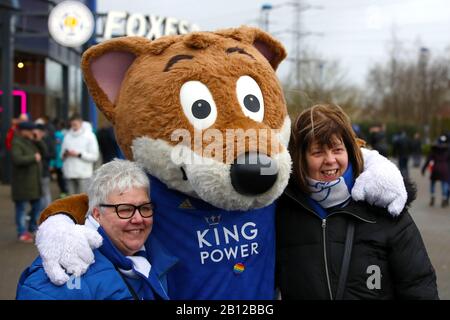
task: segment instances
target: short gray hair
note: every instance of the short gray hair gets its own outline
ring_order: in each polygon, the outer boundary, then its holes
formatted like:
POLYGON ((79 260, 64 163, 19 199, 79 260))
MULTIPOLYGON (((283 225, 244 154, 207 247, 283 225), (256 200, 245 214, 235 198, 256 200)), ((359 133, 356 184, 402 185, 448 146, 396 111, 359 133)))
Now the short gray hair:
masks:
POLYGON ((108 196, 113 192, 122 192, 131 188, 139 188, 143 187, 149 189, 149 180, 143 169, 137 163, 126 160, 115 159, 110 162, 104 164, 96 170, 91 178, 89 186, 87 191, 89 199, 89 209, 87 215, 92 214, 94 208, 107 201, 108 196))

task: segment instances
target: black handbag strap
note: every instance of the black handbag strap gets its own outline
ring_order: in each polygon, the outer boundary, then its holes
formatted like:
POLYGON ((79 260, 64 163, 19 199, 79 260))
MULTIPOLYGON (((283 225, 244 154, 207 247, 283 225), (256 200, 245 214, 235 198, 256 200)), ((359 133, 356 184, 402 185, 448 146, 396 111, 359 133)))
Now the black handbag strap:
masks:
POLYGON ((133 297, 134 300, 140 300, 137 294, 133 288, 132 288, 131 284, 127 281, 125 276, 121 273, 117 266, 115 266, 116 269, 119 274, 122 278, 130 292, 133 297))
POLYGON ((352 219, 348 221, 347 228, 345 243, 344 255, 343 257, 341 269, 339 277, 338 286, 336 295, 335 300, 342 300, 345 290, 349 268, 350 261, 353 244, 354 234, 355 225, 352 219))

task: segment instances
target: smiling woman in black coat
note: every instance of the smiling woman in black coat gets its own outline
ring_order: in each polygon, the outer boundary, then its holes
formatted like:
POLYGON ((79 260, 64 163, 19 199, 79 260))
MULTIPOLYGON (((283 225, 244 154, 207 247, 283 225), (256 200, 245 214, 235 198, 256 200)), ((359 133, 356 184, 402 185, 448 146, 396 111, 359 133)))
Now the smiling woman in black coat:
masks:
MULTIPOLYGON (((328 105, 317 105, 303 112, 294 123, 290 144, 294 173, 289 185, 278 204, 277 211, 277 280, 282 299, 307 299, 311 300, 332 299, 438 299, 435 272, 430 261, 419 231, 406 208, 397 216, 393 216, 385 209, 373 206, 365 202, 354 202, 351 198, 351 190, 355 179, 361 173, 363 166, 362 156, 349 120, 340 107, 328 105)), ((415 193, 412 188, 408 195, 411 202, 415 193)))

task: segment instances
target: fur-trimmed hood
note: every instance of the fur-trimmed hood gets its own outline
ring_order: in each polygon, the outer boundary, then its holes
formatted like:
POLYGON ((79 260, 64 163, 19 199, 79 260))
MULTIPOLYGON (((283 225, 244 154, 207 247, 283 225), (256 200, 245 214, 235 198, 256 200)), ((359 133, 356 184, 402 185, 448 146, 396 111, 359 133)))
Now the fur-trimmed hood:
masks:
POLYGON ((408 178, 405 178, 404 176, 403 180, 406 188, 407 194, 407 200, 405 206, 406 209, 410 208, 413 201, 416 200, 417 194, 417 187, 415 183, 408 178))

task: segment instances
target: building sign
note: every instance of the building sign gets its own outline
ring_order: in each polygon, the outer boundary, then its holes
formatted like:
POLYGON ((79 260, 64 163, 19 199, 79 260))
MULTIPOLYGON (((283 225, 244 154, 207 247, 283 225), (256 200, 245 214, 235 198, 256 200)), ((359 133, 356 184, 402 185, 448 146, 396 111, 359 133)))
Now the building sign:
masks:
POLYGON ((48 23, 49 33, 56 42, 64 46, 71 47, 77 47, 88 41, 91 37, 94 30, 94 18, 91 12, 83 3, 76 1, 64 1, 57 5, 50 13, 48 23))
POLYGON ((96 14, 95 23, 92 12, 81 2, 68 0, 60 3, 50 12, 48 23, 49 32, 53 39, 58 43, 64 46, 71 47, 77 47, 82 45, 90 39, 96 26, 96 42, 101 42, 115 37, 124 36, 142 36, 152 40, 167 35, 172 35, 185 34, 190 32, 199 30, 198 26, 187 21, 169 17, 139 13, 128 13, 124 11, 111 11, 105 14, 102 13, 96 14))
POLYGON ((185 34, 194 31, 198 31, 199 27, 184 20, 180 20, 170 17, 163 17, 156 15, 148 15, 140 13, 134 13, 130 14, 123 11, 111 11, 104 15, 99 15, 97 19, 97 41, 99 42, 119 36, 142 36, 147 38, 153 40, 162 36, 169 35, 185 34))

